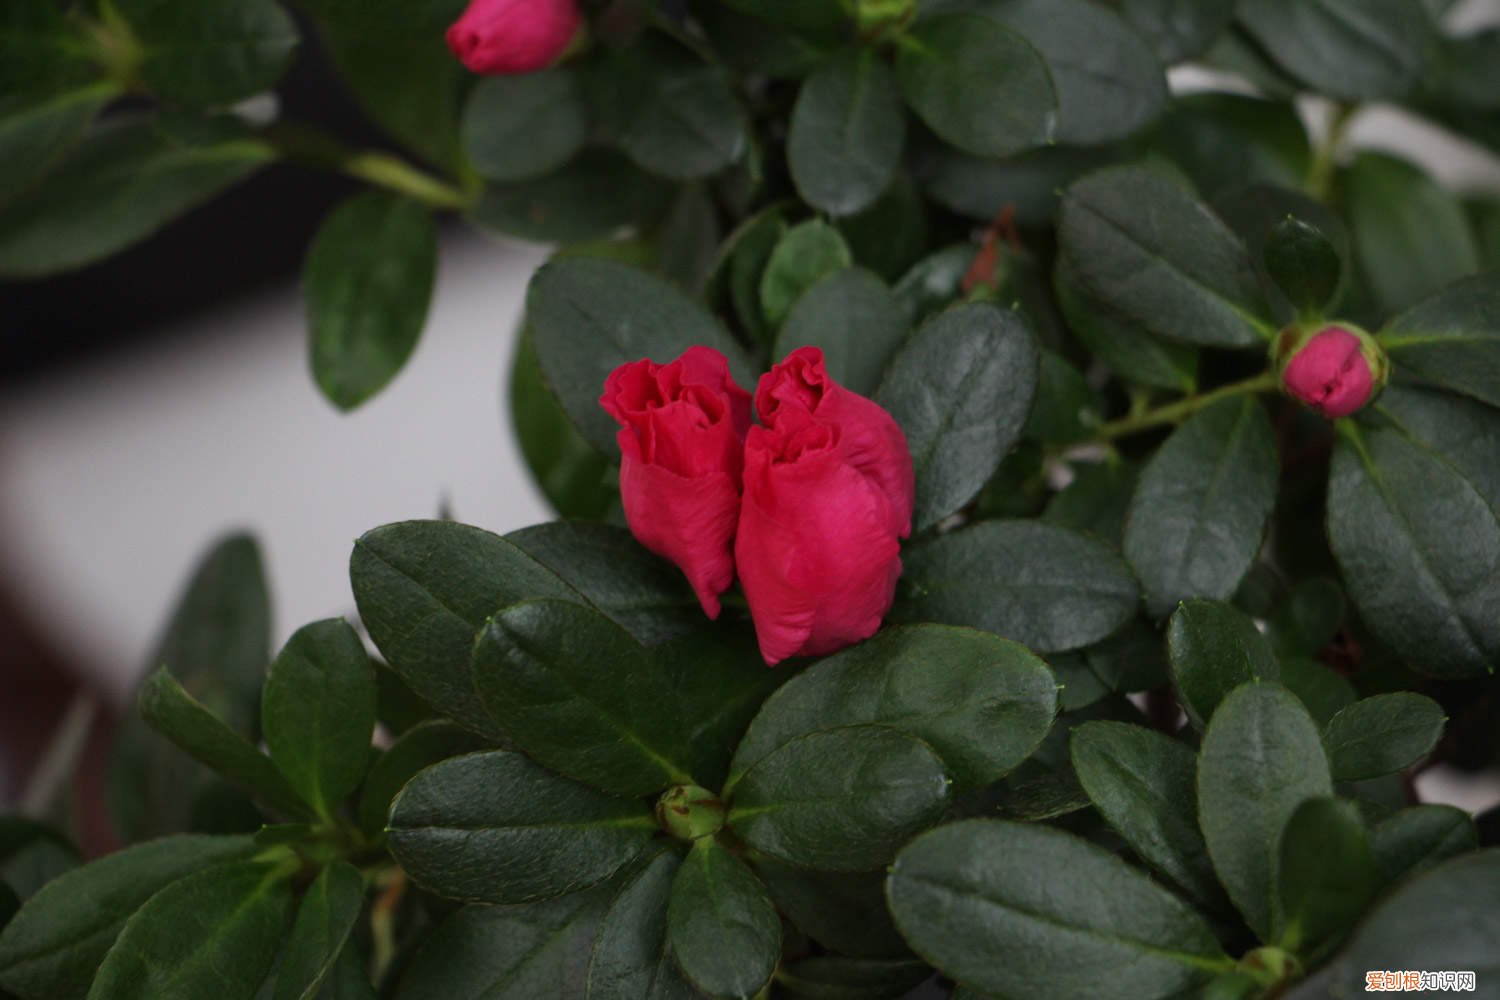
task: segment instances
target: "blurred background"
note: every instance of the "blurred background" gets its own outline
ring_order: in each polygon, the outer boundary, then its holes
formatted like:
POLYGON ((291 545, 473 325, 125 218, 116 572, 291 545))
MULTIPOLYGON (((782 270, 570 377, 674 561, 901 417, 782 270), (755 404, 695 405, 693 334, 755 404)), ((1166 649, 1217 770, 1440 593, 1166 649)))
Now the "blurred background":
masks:
MULTIPOLYGON (((157 631, 200 552, 226 531, 251 530, 262 543, 273 594, 277 646, 302 622, 354 612, 345 568, 353 539, 376 524, 450 511, 460 519, 501 533, 546 518, 550 512, 528 477, 509 427, 503 386, 525 287, 546 248, 486 238, 455 224, 446 229, 431 316, 414 358, 387 390, 351 414, 340 414, 320 396, 307 372, 305 327, 297 275, 316 224, 355 184, 293 166, 277 165, 124 254, 81 272, 42 282, 0 285, 0 811, 24 805, 57 777, 45 752, 54 733, 91 734, 79 803, 102 801, 97 774, 113 719, 124 710, 157 631)), ((1351 146, 1397 150, 1459 189, 1500 191, 1500 158, 1395 111, 1374 107, 1353 123, 1351 146)), ((285 113, 368 146, 386 145, 342 94, 311 32, 280 92, 285 113)), ((1420 776, 1422 797, 1480 811, 1500 801, 1497 783, 1436 770, 1420 776)), ((1464 28, 1500 23, 1500 0, 1468 0, 1452 16, 1464 28)), ((1173 73, 1173 89, 1186 91, 1225 81, 1190 67, 1173 73)), ((86 852, 108 845, 98 816, 80 828, 86 852)), ((1302 109, 1315 129, 1326 110, 1313 103, 1302 109)))

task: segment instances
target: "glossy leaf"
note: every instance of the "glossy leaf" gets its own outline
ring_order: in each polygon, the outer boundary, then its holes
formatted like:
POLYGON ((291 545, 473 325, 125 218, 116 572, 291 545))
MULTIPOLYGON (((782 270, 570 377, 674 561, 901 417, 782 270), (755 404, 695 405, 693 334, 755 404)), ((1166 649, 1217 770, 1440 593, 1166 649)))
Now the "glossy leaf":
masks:
POLYGON ((1299 805, 1307 799, 1330 796, 1333 782, 1316 727, 1296 697, 1275 683, 1253 682, 1238 688, 1223 700, 1204 734, 1199 760, 1198 783, 1199 821, 1212 862, 1231 899, 1261 940, 1270 940, 1283 920, 1276 888, 1279 878, 1279 846, 1283 830, 1299 805))
POLYGON ((583 889, 608 877, 644 850, 657 826, 643 801, 610 797, 555 775, 517 753, 497 751, 449 759, 425 770, 410 781, 393 804, 389 824, 390 850, 402 867, 418 884, 449 898, 514 903, 550 898, 583 889))
POLYGON ((1493 461, 1496 448, 1500 448, 1500 411, 1470 399, 1438 390, 1406 385, 1388 386, 1376 402, 1379 413, 1393 422, 1408 439, 1431 453, 1460 475, 1500 514, 1500 465, 1493 461))
POLYGON ((1186 904, 1107 851, 1069 833, 1043 826, 986 820, 970 820, 941 827, 914 840, 900 853, 888 879, 888 898, 898 926, 917 952, 942 972, 988 994, 1000 996, 1087 995, 1169 996, 1204 982, 1210 973, 1230 964, 1207 926, 1186 904))
POLYGON ((301 898, 276 977, 274 1000, 318 1000, 325 983, 333 972, 360 915, 364 904, 365 883, 358 870, 346 862, 336 861, 323 870, 301 898))
POLYGON ((794 302, 775 341, 773 355, 780 360, 800 346, 815 346, 823 351, 829 376, 847 388, 862 395, 873 395, 894 355, 908 332, 892 293, 877 276, 861 268, 845 268, 822 277, 794 302))
POLYGON ((902 94, 914 112, 941 138, 960 149, 979 156, 1004 157, 1046 144, 1055 137, 1058 97, 1043 57, 1028 42, 990 17, 971 13, 938 14, 920 22, 904 36, 896 58, 896 72, 902 94))
POLYGON ((1424 13, 1411 0, 1242 0, 1238 10, 1239 19, 1276 63, 1315 90, 1339 98, 1354 100, 1402 97, 1413 88, 1422 69, 1424 49, 1430 30, 1424 13))
POLYGON ((948 797, 948 779, 940 760, 930 747, 912 735, 886 726, 861 725, 821 730, 787 741, 751 765, 736 784, 727 823, 750 847, 791 863, 824 870, 872 870, 890 861, 901 844, 940 817, 948 797))
POLYGON ((1020 521, 983 522, 913 547, 904 554, 905 571, 893 616, 902 621, 928 621, 983 629, 1010 638, 1042 653, 1084 647, 1111 634, 1134 614, 1140 600, 1136 582, 1122 560, 1100 542, 1051 525, 1020 521))
POLYGON ((1353 600, 1369 628, 1416 669, 1443 677, 1485 673, 1500 653, 1500 575, 1500 526, 1490 505, 1454 468, 1394 430, 1358 430, 1350 425, 1335 448, 1329 488, 1328 535, 1353 600), (1431 497, 1444 497, 1443 505, 1434 511, 1431 497))
POLYGON ((673 881, 682 861, 674 851, 662 851, 618 892, 604 917, 589 958, 586 993, 587 1000, 690 1000, 701 995, 685 981, 667 945, 667 916, 673 881))
POLYGON ((359 791, 357 815, 360 828, 369 836, 382 836, 391 804, 403 786, 420 771, 445 759, 487 749, 485 741, 468 730, 444 720, 434 719, 421 722, 400 735, 371 765, 359 791))
POLYGON ((803 83, 790 120, 787 147, 788 166, 799 193, 810 206, 835 216, 849 215, 868 207, 887 188, 897 169, 905 140, 905 114, 891 70, 871 49, 852 49, 825 64, 803 83))
POLYGON ((1394 369, 1434 385, 1467 395, 1493 406, 1500 406, 1500 277, 1492 272, 1460 281, 1394 318, 1381 333, 1380 340, 1390 354, 1394 369))
POLYGON ((781 924, 763 885, 738 857, 711 839, 697 840, 673 879, 667 911, 667 933, 669 945, 683 973, 694 986, 714 997, 752 997, 766 985, 777 965, 781 950, 781 924))
POLYGON ((691 784, 691 760, 669 679, 630 635, 592 609, 564 601, 532 601, 498 611, 477 638, 471 669, 479 699, 503 732, 531 757, 560 773, 615 795, 646 795, 676 784, 691 784))
POLYGON ((1074 728, 1070 742, 1071 762, 1088 797, 1108 823, 1143 860, 1188 892, 1198 903, 1217 908, 1223 897, 1197 821, 1197 757, 1189 745, 1139 725, 1095 720, 1074 728))
POLYGON ((984 304, 967 304, 947 310, 923 325, 894 359, 875 398, 899 422, 911 450, 917 487, 913 529, 921 532, 974 499, 1022 433, 1038 388, 1039 354, 1029 331, 1018 313, 984 304))
POLYGON ((271 971, 293 910, 293 897, 284 873, 265 863, 248 861, 209 868, 183 878, 154 895, 127 922, 101 966, 87 995, 93 1000, 185 1000, 210 996, 224 1000, 254 1000, 261 981, 271 971))
POLYGON ((1201 729, 1205 726, 1224 697, 1240 685, 1255 680, 1278 680, 1279 670, 1275 655, 1253 620, 1233 607, 1217 601, 1191 600, 1182 603, 1169 620, 1167 637, 1172 680, 1179 702, 1194 725, 1201 729))
POLYGON ((376 689, 374 673, 361 639, 343 619, 332 619, 303 627, 295 633, 270 667, 262 705, 263 729, 271 759, 306 801, 327 818, 336 805, 355 790, 365 773, 376 716, 376 689))
POLYGON ((396 195, 374 191, 357 195, 341 204, 324 222, 309 251, 303 275, 310 335, 310 358, 314 379, 331 403, 343 410, 353 409, 380 391, 394 378, 412 354, 426 321, 436 274, 437 241, 430 212, 418 202, 396 195))
POLYGON ((543 375, 586 440, 606 456, 618 455, 615 422, 598 404, 608 374, 621 364, 647 357, 665 365, 692 345, 717 348, 729 358, 732 375, 742 387, 755 385, 748 360, 715 320, 669 283, 642 270, 609 260, 576 257, 553 260, 534 275, 528 294, 526 309, 543 375))
POLYGON ((1434 748, 1442 734, 1447 719, 1441 706, 1425 696, 1411 692, 1393 692, 1356 701, 1336 714, 1324 729, 1323 741, 1336 781, 1357 781, 1397 772, 1418 762, 1434 748))
POLYGON ((874 724, 893 727, 919 737, 941 757, 946 769, 962 789, 988 785, 1025 760, 1047 733, 1056 710, 1057 685, 1044 664, 1024 647, 980 631, 931 625, 886 628, 870 640, 821 661, 792 679, 766 700, 736 752, 728 781, 731 788, 758 762, 800 736, 844 726, 874 724))
POLYGON ((32 896, 0 934, 0 986, 22 997, 55 1000, 79 1000, 87 995, 96 970, 129 917, 159 891, 185 877, 226 863, 246 859, 260 850, 250 836, 217 837, 179 834, 132 846, 61 875, 32 896))
POLYGON ((1164 443, 1144 469, 1131 502, 1123 539, 1123 552, 1142 583, 1148 611, 1159 619, 1186 598, 1226 599, 1232 595, 1260 549, 1276 497, 1279 467, 1276 439, 1262 405, 1253 398, 1230 398, 1210 405, 1189 419, 1164 443))
POLYGON ((461 128, 463 145, 474 167, 483 177, 498 182, 524 181, 540 176, 566 164, 584 145, 588 130, 588 113, 577 73, 570 69, 552 69, 528 74, 485 78, 472 92, 464 109, 461 128))
POLYGON ((1242 241, 1187 190, 1169 176, 1150 168, 1133 166, 1101 170, 1072 185, 1065 194, 1058 223, 1058 240, 1082 291, 1154 332, 1183 342, 1222 347, 1246 347, 1273 333, 1253 267, 1242 241))
POLYGON ((409 521, 384 526, 360 536, 349 561, 351 584, 362 622, 388 663, 420 696, 446 715, 479 733, 497 734, 474 692, 468 665, 474 640, 488 617, 500 607, 533 598, 576 598, 576 592, 513 544, 480 529, 443 521, 409 521))
POLYGON ((1294 307, 1303 315, 1317 315, 1333 298, 1341 282, 1343 265, 1336 247, 1316 226, 1288 216, 1272 230, 1264 250, 1264 263, 1272 279, 1294 307))

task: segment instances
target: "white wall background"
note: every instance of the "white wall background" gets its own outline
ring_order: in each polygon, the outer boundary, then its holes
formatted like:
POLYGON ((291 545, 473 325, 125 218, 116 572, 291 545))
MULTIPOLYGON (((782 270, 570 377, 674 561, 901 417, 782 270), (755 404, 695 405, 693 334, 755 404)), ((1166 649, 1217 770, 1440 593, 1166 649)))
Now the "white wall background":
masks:
MULTIPOLYGON (((527 279, 544 255, 540 249, 456 232, 445 241, 432 317, 412 362, 388 390, 350 416, 340 415, 320 399, 306 371, 303 319, 298 289, 287 289, 168 334, 144 349, 123 352, 10 393, 0 400, 0 561, 30 589, 20 596, 61 646, 92 673, 112 698, 123 702, 141 669, 156 630, 197 555, 219 532, 248 527, 262 540, 272 581, 278 643, 302 622, 352 611, 345 567, 353 538, 377 524, 434 514, 445 498, 460 519, 502 532, 546 518, 548 511, 527 477, 505 418, 500 388, 527 279)), ((1416 159, 1449 185, 1500 190, 1500 158, 1395 111, 1376 107, 1362 115, 1351 132, 1352 144, 1395 149, 1416 159)), ((1465 27, 1500 22, 1500 0, 1470 0, 1455 13, 1465 27)), ((1474 807, 1496 799, 1494 791, 1446 783, 1427 792, 1474 807)), ((1206 78, 1192 69, 1173 73, 1174 88, 1198 89, 1206 78)))

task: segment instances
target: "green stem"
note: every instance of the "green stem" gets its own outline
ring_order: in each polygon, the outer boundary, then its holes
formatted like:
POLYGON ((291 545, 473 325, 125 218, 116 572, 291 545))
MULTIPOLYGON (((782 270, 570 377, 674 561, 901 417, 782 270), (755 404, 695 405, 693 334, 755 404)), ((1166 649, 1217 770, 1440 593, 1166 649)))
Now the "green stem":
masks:
POLYGON ((1358 107, 1352 105, 1340 104, 1335 106, 1326 136, 1318 148, 1309 170, 1304 186, 1308 194, 1321 201, 1326 201, 1331 191, 1333 177, 1349 126, 1358 107))
POLYGON ((1200 410, 1220 400, 1234 396, 1274 391, 1278 386, 1277 374, 1269 371, 1248 379, 1226 385, 1210 392, 1186 397, 1164 406, 1135 413, 1099 426, 1092 437, 1073 443, 1077 445, 1103 443, 1163 425, 1179 423, 1200 410))
POLYGON ((425 172, 394 156, 380 151, 353 149, 326 135, 293 123, 278 123, 263 130, 262 135, 283 157, 292 162, 344 174, 413 198, 435 209, 462 209, 472 206, 474 194, 425 172))

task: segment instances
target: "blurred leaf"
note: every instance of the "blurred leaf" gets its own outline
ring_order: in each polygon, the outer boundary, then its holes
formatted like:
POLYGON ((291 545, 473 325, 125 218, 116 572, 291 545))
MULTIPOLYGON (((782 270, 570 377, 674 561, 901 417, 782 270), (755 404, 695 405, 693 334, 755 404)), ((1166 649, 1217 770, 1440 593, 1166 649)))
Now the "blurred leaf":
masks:
POLYGON ((1192 392, 1197 384, 1198 353, 1196 347, 1154 337, 1145 326, 1088 297, 1083 291, 1073 265, 1064 257, 1059 257, 1053 274, 1057 301, 1071 331, 1104 365, 1123 378, 1149 386, 1183 392, 1192 392))
POLYGON ((777 980, 790 996, 807 1000, 896 1000, 903 997, 931 976, 931 970, 924 962, 914 959, 886 959, 852 958, 836 955, 818 955, 797 960, 779 967, 777 980))
POLYGON ((608 480, 609 461, 579 434, 544 381, 529 328, 519 334, 509 382, 509 419, 533 479, 560 517, 595 519, 603 517, 616 495, 608 480))
POLYGON ((852 49, 828 62, 804 82, 790 120, 787 147, 788 166, 799 193, 810 206, 835 216, 848 215, 868 207, 889 185, 899 164, 905 138, 905 114, 893 75, 885 63, 870 49, 852 49))
POLYGON ((289 65, 300 40, 295 22, 275 0, 196 0, 187 4, 163 0, 111 0, 110 10, 127 24, 139 63, 135 71, 153 94, 168 103, 200 108, 223 107, 271 88, 289 65))
POLYGON ((544 175, 566 164, 585 145, 588 129, 588 112, 576 71, 563 68, 520 75, 484 78, 474 89, 465 106, 461 126, 463 144, 472 165, 483 177, 496 182, 522 181, 544 175))
POLYGON ((759 285, 760 308, 766 324, 770 329, 779 329, 794 305, 809 289, 823 278, 852 264, 852 256, 846 243, 834 227, 815 219, 790 228, 778 240, 765 263, 759 285))
POLYGON ((22 95, 0 90, 5 96, 0 98, 0 206, 18 197, 58 164, 74 146, 102 108, 118 93, 117 87, 109 83, 99 83, 83 88, 66 90, 58 94, 22 95))
POLYGON ((1234 15, 1236 0, 1121 0, 1119 7, 1122 15, 1154 48, 1163 62, 1169 65, 1181 62, 1201 54, 1230 24, 1234 15))
POLYGON ((800 296, 792 306, 776 338, 773 356, 783 358, 801 346, 816 346, 823 351, 829 376, 850 390, 865 396, 873 395, 892 359, 906 337, 907 329, 892 293, 878 277, 863 268, 845 268, 823 276, 800 296))
POLYGON ((534 179, 487 186, 469 216, 480 227, 506 236, 543 243, 571 243, 605 238, 626 227, 636 226, 657 216, 667 203, 669 189, 614 150, 589 148, 556 171, 534 179))
POLYGON ((1418 805, 1402 809, 1376 824, 1372 832, 1374 859, 1382 882, 1386 884, 1429 869, 1447 858, 1476 850, 1479 845, 1474 819, 1466 812, 1451 805, 1418 805))
POLYGON ((884 896, 885 872, 818 872, 783 863, 769 857, 757 856, 751 859, 755 872, 766 885, 778 908, 797 929, 832 951, 855 957, 906 957, 910 952, 891 920, 884 896))
POLYGON ((1356 921, 1377 893, 1378 884, 1370 837, 1358 808, 1349 801, 1331 798, 1308 799, 1293 812, 1281 836, 1279 866, 1279 946, 1300 955, 1338 935, 1356 921))
POLYGON ((1319 727, 1325 727, 1336 714, 1358 698, 1352 683, 1326 665, 1315 660, 1292 656, 1282 658, 1279 665, 1280 683, 1297 695, 1319 727))
POLYGON ((1425 48, 1432 33, 1426 15, 1414 0, 1241 0, 1237 17, 1275 62, 1317 92, 1352 101, 1402 97, 1411 91, 1422 71, 1425 48))

